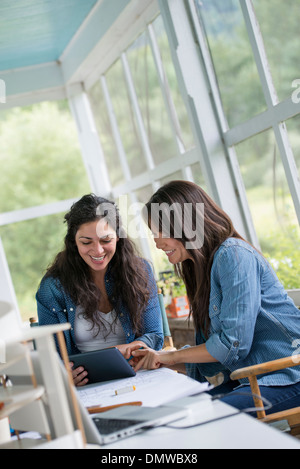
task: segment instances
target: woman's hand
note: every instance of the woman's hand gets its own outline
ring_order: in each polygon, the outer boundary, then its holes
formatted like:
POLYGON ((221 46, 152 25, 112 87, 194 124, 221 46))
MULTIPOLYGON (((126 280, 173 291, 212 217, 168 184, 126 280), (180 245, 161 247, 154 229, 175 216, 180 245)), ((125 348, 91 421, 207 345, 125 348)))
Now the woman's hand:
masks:
POLYGON ((145 369, 156 369, 162 366, 173 366, 176 362, 175 356, 175 352, 161 351, 157 351, 150 349, 143 350, 133 350, 132 353, 133 359, 135 362, 134 370, 137 371, 143 367, 145 369))
POLYGON ((87 374, 88 374, 86 370, 81 366, 80 366, 75 369, 73 369, 74 364, 73 362, 69 362, 69 363, 71 370, 74 383, 75 386, 84 386, 88 381, 87 374))
POLYGON ((134 341, 128 344, 121 344, 116 346, 116 347, 121 352, 125 359, 130 360, 128 359, 132 358, 132 353, 134 350, 141 349, 146 349, 147 347, 145 343, 141 341, 134 341))

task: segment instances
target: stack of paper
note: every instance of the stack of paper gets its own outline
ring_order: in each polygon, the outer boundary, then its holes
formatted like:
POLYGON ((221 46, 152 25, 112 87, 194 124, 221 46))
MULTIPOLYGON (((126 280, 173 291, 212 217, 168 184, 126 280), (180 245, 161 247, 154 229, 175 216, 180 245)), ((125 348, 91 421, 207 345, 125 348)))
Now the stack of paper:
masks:
POLYGON ((81 401, 85 407, 94 406, 107 406, 124 403, 137 401, 141 401, 143 406, 154 407, 184 397, 204 392, 209 389, 209 383, 201 383, 188 377, 167 368, 160 368, 155 370, 141 370, 137 372, 136 376, 128 378, 90 385, 77 389, 81 401), (118 395, 115 391, 127 388, 131 388, 132 391, 122 393, 118 395))

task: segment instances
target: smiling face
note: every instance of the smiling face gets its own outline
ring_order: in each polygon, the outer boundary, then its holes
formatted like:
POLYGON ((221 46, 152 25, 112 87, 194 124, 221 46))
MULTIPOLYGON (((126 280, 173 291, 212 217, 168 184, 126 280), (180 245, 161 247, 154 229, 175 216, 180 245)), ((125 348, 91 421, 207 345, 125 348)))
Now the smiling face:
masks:
POLYGON ((192 259, 192 258, 189 252, 183 245, 180 241, 174 238, 164 238, 160 232, 157 237, 155 235, 154 239, 157 248, 164 251, 168 258, 170 263, 175 264, 183 261, 188 259, 192 259))
POLYGON ((76 233, 75 240, 78 250, 79 255, 94 272, 98 272, 104 274, 110 261, 113 257, 115 253, 118 239, 115 231, 108 225, 107 221, 104 218, 102 219, 87 223, 81 225, 76 233))

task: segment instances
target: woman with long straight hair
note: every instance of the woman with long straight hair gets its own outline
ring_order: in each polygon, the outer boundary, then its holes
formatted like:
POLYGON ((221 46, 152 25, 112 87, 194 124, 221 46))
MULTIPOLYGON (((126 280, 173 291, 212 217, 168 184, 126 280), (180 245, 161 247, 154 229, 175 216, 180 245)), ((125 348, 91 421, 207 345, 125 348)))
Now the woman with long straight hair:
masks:
MULTIPOLYGON (((133 346, 160 349, 163 343, 162 321, 155 280, 149 263, 138 255, 134 245, 123 229, 118 208, 113 202, 93 194, 84 196, 74 204, 65 216, 67 227, 63 250, 59 252, 43 278, 36 294, 39 324, 43 325, 70 322, 71 330, 65 332, 67 350, 69 355, 116 346, 126 358, 130 358, 130 350, 133 346)), ((80 367, 73 371, 74 384, 81 385, 88 383, 87 372, 80 367)))
MULTIPOLYGON (((152 231, 157 248, 163 250, 177 273, 184 281, 190 306, 190 313, 196 329, 196 345, 173 351, 135 350, 133 355, 136 362, 135 369, 168 366, 187 372, 192 377, 201 381, 207 380, 217 386, 211 393, 227 393, 223 400, 240 409, 254 407, 248 380, 234 382, 229 379, 230 373, 239 368, 296 354, 300 341, 300 312, 288 296, 273 270, 262 254, 250 244, 236 231, 229 216, 196 184, 185 181, 172 181, 160 188, 146 204, 145 211, 147 222, 152 231)), ((262 388, 262 396, 272 402, 271 413, 300 405, 300 365, 291 368, 259 376, 258 381, 262 388)))

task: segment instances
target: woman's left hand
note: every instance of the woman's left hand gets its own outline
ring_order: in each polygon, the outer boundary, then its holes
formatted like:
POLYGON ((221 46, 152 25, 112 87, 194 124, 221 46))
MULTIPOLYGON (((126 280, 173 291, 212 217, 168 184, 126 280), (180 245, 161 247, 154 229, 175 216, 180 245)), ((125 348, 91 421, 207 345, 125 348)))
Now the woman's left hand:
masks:
MULTIPOLYGON (((128 344, 121 344, 116 346, 118 349, 122 354, 126 360, 127 360, 132 359, 132 351, 140 349, 146 349, 148 348, 144 342, 140 341, 134 341, 128 344)), ((128 363, 132 364, 130 360, 130 362, 128 363)))

